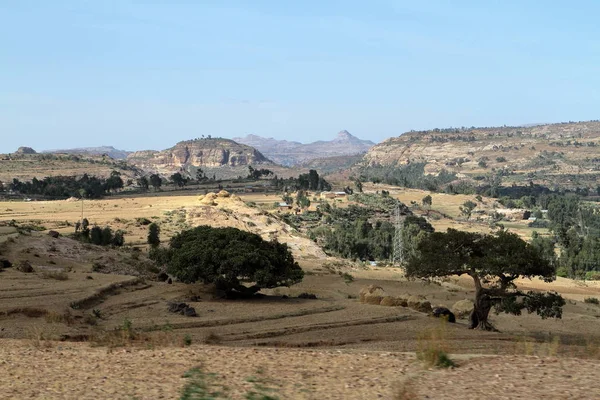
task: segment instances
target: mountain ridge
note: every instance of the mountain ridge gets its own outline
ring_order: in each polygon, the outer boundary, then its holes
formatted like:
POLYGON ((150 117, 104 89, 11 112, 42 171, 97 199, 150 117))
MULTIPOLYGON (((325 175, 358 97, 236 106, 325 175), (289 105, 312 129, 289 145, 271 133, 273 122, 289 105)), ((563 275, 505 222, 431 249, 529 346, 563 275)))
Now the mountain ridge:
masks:
POLYGON ((334 139, 328 141, 322 140, 309 143, 302 143, 294 141, 282 140, 262 137, 254 134, 250 134, 244 137, 237 137, 233 138, 234 141, 255 147, 258 150, 270 159, 279 164, 286 166, 297 166, 319 158, 361 154, 365 152, 376 143, 369 140, 363 140, 354 136, 346 130, 341 130, 334 139))

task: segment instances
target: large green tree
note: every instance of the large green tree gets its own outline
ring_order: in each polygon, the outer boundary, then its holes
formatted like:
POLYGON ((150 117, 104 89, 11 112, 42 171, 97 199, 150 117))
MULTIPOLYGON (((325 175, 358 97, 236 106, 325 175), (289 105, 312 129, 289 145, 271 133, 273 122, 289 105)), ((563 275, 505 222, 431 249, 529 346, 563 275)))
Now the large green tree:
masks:
POLYGON ((208 226, 200 226, 190 230, 182 231, 171 239, 166 259, 168 271, 182 281, 188 283, 199 281, 206 283, 214 283, 217 287, 229 293, 255 293, 264 288, 272 288, 291 285, 300 282, 305 274, 294 259, 287 245, 274 241, 265 241, 258 235, 234 228, 215 228, 208 226))
POLYGON ((434 232, 421 239, 417 246, 417 250, 408 261, 406 268, 407 277, 432 278, 456 275, 469 275, 473 280, 476 289, 475 300, 475 307, 471 315, 471 328, 490 330, 495 329, 488 321, 488 315, 493 306, 497 311, 520 315, 525 308, 529 313, 535 312, 543 318, 561 318, 564 301, 559 294, 550 292, 546 293, 518 290, 514 282, 518 277, 532 278, 537 276, 547 282, 555 279, 555 268, 539 249, 524 241, 515 234, 503 230, 492 235, 460 231, 449 229, 444 233, 434 232))

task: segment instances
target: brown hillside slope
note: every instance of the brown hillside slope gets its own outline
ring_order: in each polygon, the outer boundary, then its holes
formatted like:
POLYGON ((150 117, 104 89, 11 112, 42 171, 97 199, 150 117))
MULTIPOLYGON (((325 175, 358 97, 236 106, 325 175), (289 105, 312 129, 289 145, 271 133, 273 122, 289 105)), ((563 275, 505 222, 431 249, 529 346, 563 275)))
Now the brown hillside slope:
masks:
POLYGON ((86 174, 93 176, 104 178, 109 177, 112 171, 115 170, 121 173, 124 180, 129 178, 133 179, 142 175, 142 171, 137 168, 132 166, 121 160, 115 160, 107 156, 80 155, 68 154, 18 154, 17 153, 0 155, 0 182, 6 183, 11 182, 14 178, 24 181, 29 181, 35 177, 39 179, 50 176, 75 176, 80 177, 86 174))
POLYGON ((552 186, 559 184, 566 187, 589 186, 595 189, 600 172, 600 121, 552 124, 527 127, 472 128, 448 129, 406 133, 398 137, 388 139, 370 149, 363 159, 363 166, 393 166, 404 165, 410 162, 425 162, 427 173, 437 173, 444 169, 461 174, 466 177, 472 177, 504 168, 508 173, 504 182, 527 182, 532 181, 552 186))

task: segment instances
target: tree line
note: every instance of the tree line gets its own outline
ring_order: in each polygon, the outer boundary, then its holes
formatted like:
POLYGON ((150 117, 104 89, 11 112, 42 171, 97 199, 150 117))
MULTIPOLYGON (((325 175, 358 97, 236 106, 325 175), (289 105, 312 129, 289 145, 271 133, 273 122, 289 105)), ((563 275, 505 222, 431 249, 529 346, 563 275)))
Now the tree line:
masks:
POLYGON ((46 177, 40 180, 34 177, 31 181, 25 182, 15 178, 8 186, 8 189, 21 194, 46 196, 51 198, 64 199, 71 197, 95 198, 99 198, 111 192, 123 188, 124 184, 119 171, 112 171, 109 177, 105 179, 85 174, 80 178, 73 176, 62 176, 46 177))

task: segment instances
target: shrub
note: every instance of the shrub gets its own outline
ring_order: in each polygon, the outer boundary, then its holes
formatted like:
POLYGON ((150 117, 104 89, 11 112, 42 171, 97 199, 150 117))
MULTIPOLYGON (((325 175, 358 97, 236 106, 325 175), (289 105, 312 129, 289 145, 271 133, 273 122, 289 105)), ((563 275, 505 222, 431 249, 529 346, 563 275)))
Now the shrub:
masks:
POLYGON ((589 297, 584 299, 584 303, 591 304, 600 305, 600 300, 597 298, 593 297, 589 297))
POLYGON ((136 224, 141 225, 149 225, 153 222, 147 218, 141 217, 135 218, 136 224))
POLYGON ((600 280, 600 271, 588 271, 587 273, 586 271, 585 278, 587 280, 600 280))
POLYGON ((354 281, 354 277, 350 274, 345 272, 346 273, 341 274, 341 275, 344 280, 346 284, 349 284, 353 282, 354 281))
POLYGON ((446 321, 441 320, 438 328, 425 333, 419 337, 418 345, 417 358, 425 363, 426 366, 431 367, 445 368, 454 367, 455 363, 448 357, 448 347, 446 337, 446 321))
POLYGON ((217 389, 220 387, 224 392, 225 388, 215 383, 216 375, 203 372, 200 368, 193 368, 185 373, 183 377, 189 379, 188 383, 184 386, 180 400, 225 399, 225 393, 217 389))
POLYGON ((221 336, 213 332, 209 332, 209 334, 203 338, 203 343, 206 344, 220 344, 222 341, 223 340, 221 336))

